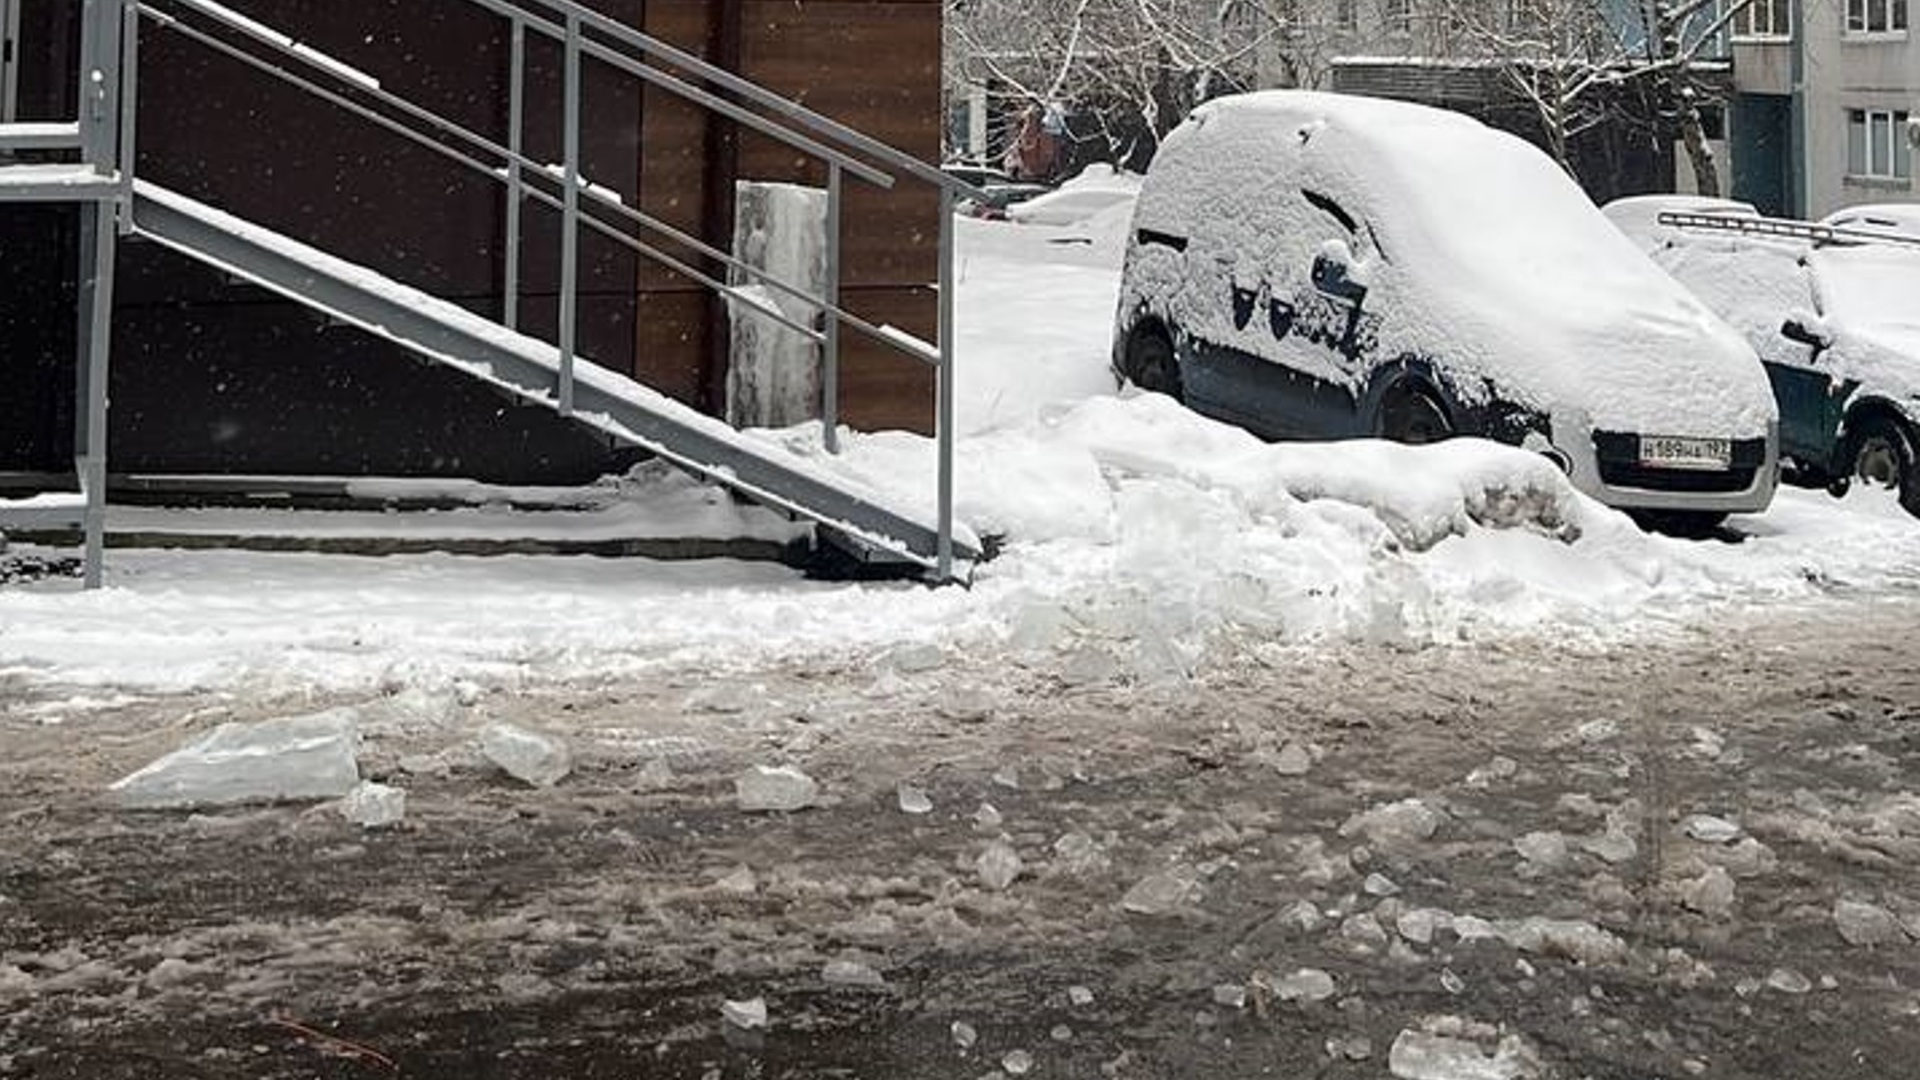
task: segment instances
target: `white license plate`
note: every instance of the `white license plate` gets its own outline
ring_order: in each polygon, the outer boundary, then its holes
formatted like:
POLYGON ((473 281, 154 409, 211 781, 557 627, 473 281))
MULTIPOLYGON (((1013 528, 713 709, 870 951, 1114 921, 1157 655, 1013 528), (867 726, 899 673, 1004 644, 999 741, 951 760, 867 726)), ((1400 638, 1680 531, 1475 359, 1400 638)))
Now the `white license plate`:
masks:
POLYGON ((1731 440, 1723 439, 1659 436, 1640 436, 1639 441, 1639 458, 1642 465, 1674 469, 1725 470, 1731 467, 1731 440))

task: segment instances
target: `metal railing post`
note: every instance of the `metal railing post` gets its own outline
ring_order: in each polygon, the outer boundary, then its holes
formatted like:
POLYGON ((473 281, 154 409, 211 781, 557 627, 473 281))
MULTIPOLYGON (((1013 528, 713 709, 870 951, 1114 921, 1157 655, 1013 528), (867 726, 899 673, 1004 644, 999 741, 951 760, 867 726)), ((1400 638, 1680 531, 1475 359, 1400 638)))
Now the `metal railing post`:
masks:
POLYGON ((562 254, 558 349, 560 353, 559 410, 563 416, 571 414, 573 398, 573 368, 577 327, 578 232, 580 180, 581 24, 578 13, 570 11, 566 20, 564 110, 564 138, 562 254))
POLYGON ((131 201, 136 168, 137 147, 136 128, 138 97, 138 55, 140 19, 137 3, 122 2, 122 13, 119 100, 119 118, 117 162, 121 180, 118 226, 121 235, 130 235, 133 228, 131 201))
POLYGON ((952 581, 954 466, 953 462, 955 373, 954 362, 954 255, 953 192, 942 185, 939 198, 938 307, 937 342, 939 353, 936 422, 938 468, 936 572, 942 581, 952 581))
POLYGON ((505 211, 505 259, 503 289, 503 324, 510 329, 518 329, 522 196, 521 155, 523 151, 525 56, 525 24, 520 18, 513 18, 511 26, 508 147, 511 152, 507 167, 507 201, 505 211))
POLYGON ((80 206, 77 330, 75 464, 76 477, 86 501, 82 522, 84 547, 83 584, 88 589, 101 585, 106 501, 107 387, 117 234, 112 200, 94 200, 80 206))
POLYGON ((76 118, 80 129, 82 161, 97 167, 103 162, 101 98, 104 92, 105 76, 101 70, 102 36, 100 32, 102 10, 106 8, 108 0, 83 0, 80 25, 78 77, 78 112, 76 118))
POLYGON ((839 450, 838 419, 840 322, 837 310, 840 305, 842 172, 839 164, 829 162, 825 230, 825 259, 823 297, 825 305, 821 400, 824 446, 828 453, 837 454, 839 450))

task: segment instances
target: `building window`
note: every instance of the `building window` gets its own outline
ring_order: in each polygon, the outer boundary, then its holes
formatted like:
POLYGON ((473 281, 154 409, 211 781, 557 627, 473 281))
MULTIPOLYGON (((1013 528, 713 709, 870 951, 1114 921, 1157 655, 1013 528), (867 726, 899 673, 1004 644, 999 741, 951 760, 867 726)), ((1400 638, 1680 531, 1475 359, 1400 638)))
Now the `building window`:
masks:
MULTIPOLYGON (((1746 6, 1737 10, 1728 24, 1733 40, 1785 40, 1791 38, 1791 0, 1752 0, 1746 6)), ((1849 0, 1850 4, 1864 3, 1868 0, 1849 0)), ((1896 0, 1904 6, 1907 0, 1896 0)), ((1884 4, 1892 0, 1878 0, 1884 4)))
POLYGON ((1846 31, 1851 34, 1905 33, 1908 29, 1908 0, 1847 0, 1846 31))
POLYGON ((1901 111, 1867 110, 1848 110, 1847 167, 1850 176, 1874 179, 1908 180, 1912 172, 1911 150, 1907 136, 1908 113, 1901 111))
POLYGON ((1357 26, 1357 0, 1337 0, 1335 7, 1335 15, 1337 28, 1343 30, 1354 30, 1357 26))
POLYGON ((1388 32, 1405 33, 1411 31, 1412 19, 1412 0, 1384 0, 1383 13, 1383 21, 1388 32))

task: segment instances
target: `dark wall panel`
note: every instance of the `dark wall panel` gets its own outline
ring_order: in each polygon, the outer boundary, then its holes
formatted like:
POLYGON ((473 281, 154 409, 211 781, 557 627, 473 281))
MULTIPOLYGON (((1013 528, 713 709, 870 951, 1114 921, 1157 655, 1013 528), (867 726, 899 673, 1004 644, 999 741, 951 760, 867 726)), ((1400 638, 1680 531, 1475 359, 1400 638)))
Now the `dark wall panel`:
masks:
MULTIPOLYGON (((928 433, 932 432, 936 381, 933 368, 851 330, 842 335, 842 421, 860 430, 900 429, 928 433)), ((931 342, 937 313, 931 291, 923 287, 861 287, 847 291, 846 305, 877 324, 890 324, 931 342)))
POLYGON ((73 251, 77 230, 77 214, 70 208, 0 206, 0 471, 63 472, 73 465, 73 426, 76 370, 72 361, 76 330, 73 251))
MULTIPOLYGON (((376 337, 321 326, 304 310, 199 272, 171 254, 137 244, 124 253, 116 376, 115 465, 120 470, 436 473, 515 482, 588 477, 606 464, 604 444, 537 410, 511 407, 493 392, 426 365, 376 337)), ((504 312, 505 190, 498 182, 172 32, 150 27, 143 38, 139 168, 143 176, 490 316, 504 312)), ((384 88, 501 144, 508 140, 508 27, 478 6, 446 0, 360 0, 346 9, 328 0, 248 0, 229 5, 374 75, 384 88)), ((588 233, 581 246, 580 350, 618 371, 633 365, 635 259, 625 248, 588 233)), ((584 171, 597 183, 628 194, 635 191, 638 93, 629 79, 590 63, 583 92, 584 171)), ((526 203, 520 273, 522 327, 551 340, 557 320, 560 249, 557 213, 526 203)), ((561 160, 562 55, 559 45, 528 35, 525 151, 538 161, 561 160)))
POLYGON ((578 482, 603 472, 611 448, 607 442, 541 408, 519 404, 502 393, 348 326, 333 325, 304 307, 248 286, 230 284, 180 256, 152 250, 128 268, 133 283, 147 277, 178 285, 182 300, 121 306, 116 315, 112 399, 114 470, 124 472, 466 476, 502 483, 578 482))

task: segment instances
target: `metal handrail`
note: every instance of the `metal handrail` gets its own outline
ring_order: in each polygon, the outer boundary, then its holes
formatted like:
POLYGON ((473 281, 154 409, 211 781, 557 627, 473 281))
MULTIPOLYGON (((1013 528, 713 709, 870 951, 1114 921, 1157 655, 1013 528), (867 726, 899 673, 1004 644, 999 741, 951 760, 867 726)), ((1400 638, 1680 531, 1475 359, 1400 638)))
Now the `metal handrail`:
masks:
MULTIPOLYGON (((411 128, 300 76, 276 67, 175 20, 169 27, 241 63, 246 64, 365 119, 478 173, 499 179, 501 170, 463 151, 424 136, 411 128)), ((589 214, 580 214, 581 224, 710 288, 723 291, 731 287, 654 246, 633 237, 589 214)), ((522 189, 522 195, 555 210, 564 210, 564 198, 531 187, 522 189)), ((509 164, 511 168, 533 167, 534 174, 563 187, 565 181, 553 179, 547 167, 517 153, 509 164)), ((647 223, 654 219, 638 213, 587 188, 589 200, 626 213, 647 223)), ((817 341, 824 339, 818 331, 768 310, 763 314, 817 341)), ((797 298, 812 300, 804 291, 769 275, 766 283, 789 291, 797 298)), ((688 238, 693 245, 716 258, 732 261, 731 256, 688 238)), ((743 271, 754 271, 750 265, 741 264, 743 271)), ((658 223, 672 234, 679 231, 658 223)), ((152 11, 141 3, 141 11, 152 11)), ((508 312, 518 305, 509 304, 508 312)))
MULTIPOLYGON (((447 134, 456 136, 503 160, 504 166, 495 166, 426 136, 341 94, 252 55, 141 1, 136 7, 164 27, 363 118, 463 166, 512 185, 515 171, 554 185, 564 193, 568 185, 545 164, 380 87, 376 80, 343 77, 352 88, 447 134)), ((599 208, 661 234, 683 246, 735 269, 797 301, 819 307, 875 340, 900 348, 898 336, 765 270, 739 260, 734 256, 596 189, 576 182, 580 195, 599 208)), ((736 288, 698 271, 651 246, 581 214, 582 223, 648 257, 668 263, 672 269, 716 291, 727 292, 736 288)), ((257 41, 328 74, 339 74, 339 65, 312 49, 290 49, 274 39, 249 34, 257 41)), ((821 344, 825 334, 763 308, 760 313, 821 344)), ((521 193, 554 209, 564 209, 564 199, 555 199, 536 189, 523 187, 521 193)), ((912 358, 925 361, 925 357, 910 349, 900 349, 912 358)), ((175 0, 198 8, 205 0, 175 0)))
POLYGON ((979 194, 975 188, 908 153, 774 93, 738 75, 571 0, 467 0, 471 3, 512 18, 516 13, 529 18, 522 3, 536 3, 580 18, 582 25, 734 93, 781 116, 791 119, 811 130, 921 180, 963 197, 979 194))
MULTIPOLYGON (((521 183, 520 195, 565 214, 565 179, 554 175, 551 167, 377 86, 348 78, 353 88, 506 161, 498 167, 423 134, 335 91, 239 49, 140 1, 135 6, 162 26, 381 127, 466 168, 512 186, 519 176, 530 175, 563 191, 560 198, 521 183)), ((585 201, 724 264, 801 303, 816 307, 838 322, 917 361, 936 367, 941 361, 904 341, 898 332, 874 323, 770 272, 743 261, 675 227, 588 186, 575 183, 585 201)), ((708 275, 688 263, 589 214, 577 214, 580 224, 723 295, 738 296, 738 287, 708 275)), ((767 307, 758 305, 754 312, 825 348, 831 335, 767 307)), ((517 311, 517 290, 509 281, 503 321, 517 311)), ((279 49, 271 40, 262 42, 306 63, 323 54, 279 49)), ((323 61, 315 64, 316 69, 331 74, 336 67, 323 61)), ((517 274, 518 258, 510 253, 505 264, 517 274)), ((839 209, 830 196, 830 216, 839 209)), ((509 221, 509 236, 515 235, 515 222, 509 221)), ((830 195, 839 185, 830 181, 830 195)), ((508 202, 511 211, 519 200, 508 202)))
MULTIPOLYGON (((755 303, 755 312, 823 347, 822 413, 826 449, 837 453, 838 331, 842 325, 938 369, 936 416, 939 478, 938 573, 951 577, 953 516, 952 208, 955 196, 974 189, 920 160, 571 0, 526 0, 560 16, 560 23, 522 6, 520 0, 467 0, 510 21, 512 60, 507 146, 385 89, 372 75, 210 0, 170 0, 251 41, 342 83, 348 93, 336 91, 199 29, 148 0, 112 0, 124 16, 121 112, 113 150, 123 183, 132 184, 134 80, 137 62, 138 19, 142 16, 507 185, 506 324, 515 326, 519 301, 520 202, 524 197, 558 210, 563 220, 558 354, 560 361, 557 407, 570 413, 577 309, 577 230, 585 226, 729 299, 748 300, 737 285, 723 282, 599 217, 612 214, 815 310, 823 328, 806 325, 765 304, 755 303), (828 173, 828 280, 824 295, 815 295, 587 184, 580 170, 579 122, 582 60, 589 57, 759 131, 825 163, 828 173), (893 186, 893 175, 785 125, 792 123, 937 187, 940 197, 940 275, 937 347, 926 345, 843 309, 839 293, 839 229, 843 174, 883 187, 893 186), (564 159, 558 167, 535 161, 522 151, 526 30, 557 40, 564 48, 564 159), (621 45, 735 94, 775 117, 744 108, 618 50, 621 45), (433 131, 425 133, 348 95, 360 95, 433 131), (528 172, 538 183, 559 187, 558 197, 528 181, 528 172)), ((88 160, 96 160, 97 142, 88 141, 88 160)), ((82 141, 91 134, 82 109, 82 141)))

